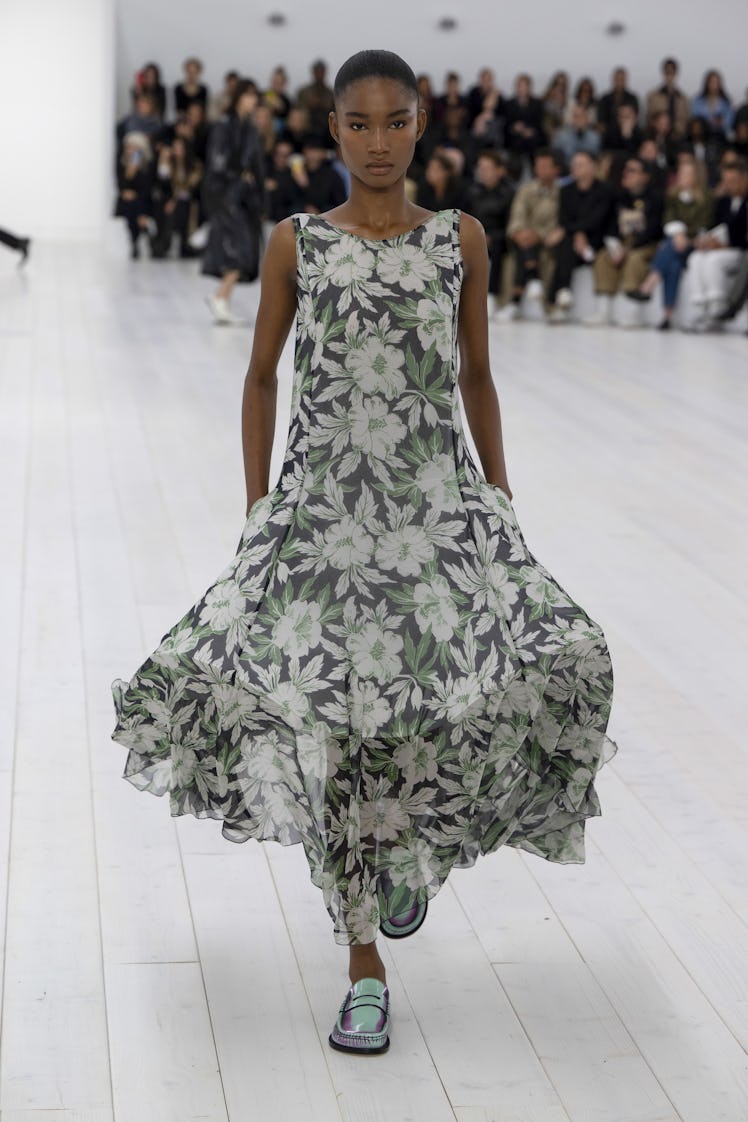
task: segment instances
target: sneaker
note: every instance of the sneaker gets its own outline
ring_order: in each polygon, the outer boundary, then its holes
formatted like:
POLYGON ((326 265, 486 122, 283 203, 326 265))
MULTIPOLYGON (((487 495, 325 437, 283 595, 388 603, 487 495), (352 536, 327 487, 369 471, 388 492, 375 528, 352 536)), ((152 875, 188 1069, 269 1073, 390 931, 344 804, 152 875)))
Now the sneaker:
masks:
POLYGON ((582 321, 584 325, 593 327, 610 325, 612 321, 612 297, 604 295, 597 295, 596 310, 582 321))
POLYGON ((529 281, 526 288, 525 293, 528 300, 539 301, 544 298, 544 288, 541 280, 536 278, 529 281))
POLYGON ((551 310, 548 316, 548 322, 552 324, 560 324, 568 322, 568 318, 567 311, 563 308, 556 306, 554 306, 551 310))
POLYGON ((227 301, 223 298, 210 296, 206 298, 206 302, 212 313, 216 324, 226 325, 247 326, 247 321, 241 317, 232 312, 227 301))
POLYGON ((563 309, 569 308, 573 303, 573 294, 569 288, 560 288, 557 294, 556 301, 556 307, 563 309))
POLYGON ((499 322, 510 322, 521 318, 521 312, 518 304, 511 302, 496 311, 494 318, 499 322))

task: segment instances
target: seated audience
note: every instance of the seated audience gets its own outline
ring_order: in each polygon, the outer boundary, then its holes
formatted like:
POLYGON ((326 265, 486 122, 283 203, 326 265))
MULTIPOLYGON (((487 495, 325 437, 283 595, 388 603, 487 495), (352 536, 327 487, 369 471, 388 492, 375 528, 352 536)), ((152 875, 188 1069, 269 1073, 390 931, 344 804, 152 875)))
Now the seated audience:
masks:
POLYGON ((714 201, 700 180, 699 168, 693 156, 685 156, 680 160, 674 184, 667 194, 664 218, 664 239, 652 260, 649 273, 638 289, 628 294, 635 299, 649 300, 661 280, 664 292, 664 311, 660 329, 665 330, 669 328, 676 303, 681 277, 697 240, 713 225, 714 201))
POLYGON ((334 100, 332 88, 326 82, 327 64, 319 58, 312 65, 312 82, 298 90, 296 102, 299 107, 305 110, 308 116, 309 128, 312 132, 325 139, 325 143, 332 143, 332 138, 329 133, 328 120, 329 112, 334 109, 334 100))
POLYGON ((436 148, 428 160, 423 178, 418 184, 416 194, 416 201, 419 206, 435 211, 456 207, 463 210, 467 210, 466 187, 454 158, 444 149, 436 148))
POLYGON ((604 149, 617 153, 636 154, 641 143, 644 138, 644 133, 638 123, 638 112, 629 102, 624 102, 617 108, 615 120, 606 126, 603 135, 602 145, 604 149))
POLYGON ((466 176, 472 178, 477 150, 477 143, 465 126, 466 112, 464 107, 450 105, 446 107, 440 123, 434 126, 429 137, 433 146, 445 149, 458 149, 463 155, 464 159, 463 164, 466 176))
POLYGON ((347 194, 344 182, 330 162, 328 144, 325 136, 309 132, 304 139, 302 145, 302 160, 297 160, 292 156, 290 160, 291 172, 300 193, 302 202, 301 209, 308 213, 319 214, 340 205, 346 200, 347 194))
POLYGON ((504 140, 503 100, 499 91, 496 87, 484 97, 481 111, 473 118, 471 126, 471 134, 480 148, 485 147, 502 148, 504 140))
POLYGON ((189 106, 195 103, 199 104, 207 116, 207 111, 209 92, 207 87, 200 81, 202 74, 203 66, 199 59, 193 57, 186 60, 183 65, 184 77, 182 81, 176 85, 174 90, 175 100, 175 106, 177 114, 185 114, 189 106))
MULTIPOLYGON (((298 184, 291 171, 290 161, 294 154, 292 145, 288 140, 278 139, 274 146, 268 168, 268 173, 265 180, 265 187, 267 194, 267 218, 275 224, 294 213, 304 210, 304 200, 302 187, 298 184)), ((304 159, 297 154, 296 159, 304 159)))
POLYGON ((262 101, 257 105, 253 115, 253 120, 260 137, 266 162, 270 161, 277 137, 276 128, 271 108, 266 102, 262 101))
POLYGON ((155 113, 163 120, 166 114, 166 101, 167 97, 166 88, 161 80, 160 68, 155 63, 148 63, 136 74, 134 85, 131 91, 133 106, 139 94, 145 93, 151 96, 155 113))
POLYGON ((199 102, 195 101, 188 106, 184 115, 184 119, 190 127, 192 139, 192 145, 196 158, 205 163, 209 134, 209 126, 206 118, 204 106, 199 102))
POLYGON ((578 82, 574 92, 573 100, 567 109, 566 124, 572 123, 573 105, 579 105, 587 110, 589 124, 595 128, 598 123, 598 104, 592 79, 588 77, 583 77, 578 82))
POLYGON ((264 92, 262 96, 263 103, 267 105, 270 109, 277 129, 279 129, 285 121, 291 108, 292 102, 287 90, 288 80, 287 72, 283 66, 276 66, 272 73, 269 87, 264 92))
POLYGON ((598 105, 598 125, 602 132, 618 124, 618 109, 624 105, 629 106, 634 110, 635 118, 638 122, 639 110, 639 100, 637 95, 627 88, 628 78, 628 71, 622 67, 618 67, 613 72, 611 90, 600 98, 598 105))
POLYGON ((162 118, 157 111, 153 96, 149 93, 141 93, 136 95, 133 110, 118 123, 117 130, 117 138, 121 141, 125 134, 134 132, 143 133, 153 142, 157 142, 165 132, 165 126, 162 118))
POLYGON ((663 83, 648 93, 646 102, 645 123, 647 127, 652 127, 659 114, 668 113, 671 124, 673 137, 684 138, 690 114, 690 101, 677 85, 677 78, 679 66, 674 58, 666 58, 662 64, 663 83))
POLYGON ((543 104, 540 99, 532 95, 532 80, 528 74, 519 74, 515 82, 515 95, 507 100, 504 106, 505 130, 505 144, 508 150, 521 156, 526 162, 531 160, 536 151, 547 144, 547 139, 543 125, 543 104))
POLYGON ((596 157, 600 149, 601 143, 600 133, 590 124, 588 109, 576 102, 572 108, 572 116, 571 123, 560 128, 554 136, 554 148, 558 149, 564 156, 567 167, 571 165, 572 158, 577 152, 584 151, 596 157))
POLYGON ((725 145, 723 139, 710 134, 706 121, 700 117, 692 117, 688 123, 684 147, 695 155, 698 161, 706 167, 708 185, 714 189, 719 180, 719 162, 725 145))
POLYGON ((498 304, 501 283, 502 265, 506 248, 506 234, 514 188, 507 174, 506 162, 497 150, 484 150, 479 153, 476 165, 476 177, 469 194, 469 210, 482 224, 485 232, 490 263, 488 289, 489 296, 493 298, 495 308, 498 304))
POLYGON ((153 159, 153 150, 148 136, 142 132, 133 131, 125 133, 117 172, 118 194, 114 214, 126 220, 131 242, 131 256, 134 260, 140 256, 139 243, 140 235, 145 232, 156 234, 151 195, 154 174, 153 159))
MULTIPOLYGON (((309 131, 309 115, 305 109, 296 105, 292 105, 285 122, 278 135, 278 139, 287 140, 293 147, 294 152, 301 153, 303 140, 309 131)), ((325 135, 329 132, 329 127, 326 126, 325 135)))
POLYGON ((651 188, 649 174, 643 161, 634 155, 627 159, 623 171, 622 186, 609 214, 609 223, 603 247, 597 252, 594 265, 595 286, 598 297, 607 298, 607 308, 600 307, 599 319, 603 322, 609 317, 611 297, 621 288, 627 293, 637 290, 648 271, 662 232, 662 197, 651 188))
POLYGON ((542 266, 548 259, 549 251, 555 243, 548 237, 558 229, 559 189, 557 180, 560 169, 554 152, 549 149, 538 149, 534 159, 535 179, 520 186, 512 203, 507 231, 511 255, 512 276, 511 301, 498 313, 501 321, 519 318, 520 303, 527 287, 528 298, 543 299, 542 266))
POLYGON ((557 71, 552 77, 542 98, 543 110, 543 125, 546 136, 550 138, 565 122, 569 103, 569 77, 565 71, 557 71))
POLYGON ((636 154, 645 164, 649 174, 651 188, 664 198, 670 179, 670 173, 663 157, 658 150, 655 140, 650 137, 645 137, 636 154))
POLYGON ((696 313, 695 326, 698 330, 713 327, 727 309, 728 293, 732 277, 738 270, 742 257, 748 248, 748 164, 739 159, 723 166, 720 194, 716 201, 713 228, 698 238, 688 264, 691 294, 696 313))
POLYGON ((558 223, 559 234, 553 246, 554 270, 547 299, 553 307, 550 316, 552 322, 562 322, 573 302, 571 286, 573 272, 578 266, 591 265, 594 261, 596 252, 602 248, 604 237, 609 227, 613 196, 609 185, 598 178, 598 168, 595 156, 585 151, 579 151, 573 157, 571 163, 572 182, 565 185, 560 189, 558 223))
POLYGON ((718 70, 709 70, 705 76, 702 90, 700 95, 694 98, 691 109, 692 116, 700 118, 705 121, 709 135, 724 142, 731 131, 733 122, 733 112, 730 100, 723 86, 721 75, 718 70))
POLYGON ((467 114, 467 125, 472 129, 475 121, 480 115, 488 113, 494 115, 501 102, 501 92, 495 81, 494 71, 488 67, 483 67, 479 72, 477 82, 469 91, 466 98, 467 114))
POLYGON ((158 230, 151 243, 152 258, 162 258, 168 255, 175 233, 179 239, 179 256, 187 259, 196 255, 189 245, 189 239, 197 227, 199 219, 198 199, 203 167, 191 148, 179 137, 175 137, 171 145, 162 147, 159 154, 156 183, 160 189, 158 195, 158 207, 154 215, 158 230))
POLYGON ((228 70, 224 76, 224 85, 223 89, 210 98, 207 119, 212 122, 217 120, 228 113, 233 100, 237 84, 241 78, 237 70, 228 70))
POLYGON ((448 110, 452 111, 452 120, 458 119, 461 124, 467 122, 468 114, 467 98, 461 93, 460 76, 452 71, 447 74, 444 94, 433 99, 431 117, 433 124, 437 126, 444 123, 448 110))

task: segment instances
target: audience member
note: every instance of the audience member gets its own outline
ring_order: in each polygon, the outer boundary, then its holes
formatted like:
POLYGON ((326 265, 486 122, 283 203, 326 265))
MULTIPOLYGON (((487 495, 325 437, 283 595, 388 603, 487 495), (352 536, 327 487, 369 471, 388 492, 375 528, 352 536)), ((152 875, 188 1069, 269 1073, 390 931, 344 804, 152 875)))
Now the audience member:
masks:
POLYGON ((464 106, 450 105, 445 110, 441 122, 432 129, 429 137, 433 147, 438 147, 442 149, 457 149, 464 155, 463 165, 467 176, 472 177, 477 151, 477 142, 465 126, 466 114, 464 106))
POLYGON ((577 152, 584 151, 596 157, 600 149, 601 141, 599 132, 591 126, 588 109, 578 103, 574 103, 572 107, 572 114, 571 123, 560 128, 554 136, 554 145, 564 156, 567 167, 570 166, 573 157, 577 152))
POLYGON ((494 88, 483 99, 481 111, 473 118, 471 126, 471 133, 480 148, 485 147, 502 148, 504 141, 503 101, 499 88, 494 88))
POLYGON ((587 110, 588 120, 591 126, 598 126, 598 104, 592 79, 588 77, 583 77, 578 82, 574 92, 573 100, 567 110, 566 124, 572 123, 573 105, 579 105, 587 110))
POLYGON ((272 73, 269 87, 263 92, 263 101, 270 109, 277 128, 287 119, 292 103, 287 91, 288 79, 287 73, 284 67, 279 65, 274 68, 272 73))
POLYGON ((140 235, 147 231, 153 235, 156 231, 151 194, 154 174, 153 151, 149 137, 144 132, 128 131, 124 136, 117 174, 118 194, 114 214, 125 219, 130 237, 132 259, 140 257, 139 241, 140 235))
POLYGON ((236 70, 228 70, 224 76, 224 88, 209 99, 209 107, 207 116, 209 121, 213 122, 228 113, 233 97, 235 89, 240 77, 236 70))
POLYGON ((629 102, 625 101, 617 108, 615 120, 606 126, 603 134, 602 147, 615 153, 636 154, 644 136, 643 131, 639 125, 637 111, 629 102))
POLYGON ((611 298, 621 287, 625 293, 636 291, 646 275, 662 232, 662 215, 663 205, 661 196, 650 188, 648 169, 640 158, 631 155, 627 160, 623 170, 622 187, 610 212, 608 229, 603 246, 596 255, 594 266, 595 286, 600 306, 597 318, 602 322, 609 321, 611 298))
POLYGON ((191 143, 196 157, 203 165, 206 159, 209 131, 209 127, 206 117, 206 111, 204 105, 198 101, 193 101, 186 109, 184 117, 191 130, 191 143))
POLYGON ((569 78, 567 72, 559 70, 552 77, 542 98, 543 108, 543 126, 547 137, 551 137, 555 131, 565 123, 569 100, 569 78))
POLYGON ((688 267, 692 302, 695 307, 695 329, 704 330, 714 326, 727 309, 727 299, 731 278, 738 270, 742 256, 748 248, 748 166, 744 161, 736 160, 725 165, 722 170, 721 193, 716 202, 714 214, 715 226, 696 240, 696 247, 690 257, 688 267))
POLYGON ((482 224, 485 232, 490 264, 488 288, 489 296, 493 298, 495 311, 498 305, 504 256, 506 249, 506 234, 514 188, 507 174, 506 162, 498 151, 488 149, 478 153, 475 180, 470 189, 469 210, 482 224))
POLYGON ((197 253, 189 246, 189 239, 198 226, 199 212, 197 196, 202 177, 202 164, 181 137, 175 137, 171 146, 163 146, 159 153, 156 181, 160 188, 158 210, 154 215, 157 227, 157 232, 151 243, 152 258, 160 258, 168 256, 175 233, 179 239, 179 257, 184 258, 194 257, 197 253))
POLYGON ((684 137, 691 113, 689 99, 677 86, 678 62, 672 58, 666 58, 662 64, 663 84, 649 92, 646 102, 646 125, 652 127, 658 114, 667 113, 671 122, 672 132, 675 137, 684 137))
POLYGON ((269 163, 277 139, 276 128, 271 107, 263 100, 257 106, 253 115, 253 120, 261 141, 265 160, 269 163))
POLYGON ((598 125, 603 132, 609 128, 618 125, 618 111, 621 106, 630 106, 634 111, 635 117, 638 121, 639 109, 639 100, 637 95, 628 89, 628 71, 623 67, 618 67, 613 72, 611 90, 600 98, 598 105, 598 125))
MULTIPOLYGON (((278 134, 278 138, 285 140, 292 144, 294 152, 301 154, 303 140, 310 130, 309 125, 309 114, 304 108, 294 105, 289 111, 285 125, 278 134)), ((325 134, 329 133, 329 127, 326 126, 325 134)))
POLYGON ((716 70, 710 70, 705 75, 701 94, 693 100, 691 110, 692 116, 702 118, 706 123, 709 135, 717 138, 724 142, 732 128, 733 114, 730 100, 724 89, 720 73, 716 70))
POLYGON ((290 162, 291 172, 301 195, 302 203, 301 209, 308 213, 317 214, 340 205, 347 199, 346 187, 341 177, 333 167, 329 158, 328 142, 325 135, 310 133, 303 139, 301 160, 292 155, 290 162))
POLYGON ((419 106, 425 110, 427 114, 428 121, 431 122, 433 118, 433 109, 434 95, 430 79, 427 74, 419 74, 417 77, 417 84, 419 99, 419 106))
POLYGON ((507 231, 508 243, 512 250, 510 264, 512 273, 511 282, 511 301, 498 313, 501 321, 519 318, 521 300, 526 288, 529 299, 543 299, 543 286, 541 275, 544 271, 543 266, 550 263, 549 252, 560 239, 558 231, 559 187, 557 181, 559 170, 555 153, 549 149, 538 149, 534 158, 534 179, 520 186, 512 203, 507 231))
POLYGON ((121 142, 126 133, 143 133, 153 142, 159 139, 165 131, 164 121, 157 111, 153 96, 149 93, 140 93, 136 95, 133 110, 120 121, 117 127, 118 138, 121 142))
POLYGON ((671 173, 676 167, 678 154, 682 146, 682 141, 677 137, 673 127, 672 119, 668 111, 662 110, 653 116, 646 135, 653 140, 656 148, 658 165, 671 173))
POLYGON ((198 59, 193 57, 186 60, 183 65, 184 77, 182 81, 176 85, 174 91, 176 113, 185 114, 189 106, 196 103, 201 106, 205 115, 207 114, 209 92, 207 87, 200 81, 203 69, 202 62, 198 59))
POLYGON ((670 172, 664 158, 658 150, 656 142, 652 137, 645 137, 635 154, 644 162, 649 175, 651 188, 664 199, 670 179, 670 172))
POLYGON ((706 168, 708 185, 713 188, 719 182, 719 163, 724 147, 724 143, 722 139, 711 134, 704 118, 698 117, 692 117, 689 122, 687 128, 685 145, 706 168))
POLYGON ((515 80, 515 95, 507 100, 504 107, 505 125, 505 144, 509 150, 522 156, 525 161, 530 161, 537 150, 546 145, 547 139, 543 125, 543 104, 539 98, 532 96, 532 78, 526 74, 521 74, 515 80))
POLYGON ((291 172, 290 160, 294 154, 292 145, 289 140, 278 139, 274 146, 265 185, 267 200, 267 217, 272 223, 276 223, 292 214, 304 209, 303 191, 291 172))
POLYGON ((444 123, 450 110, 452 120, 459 120, 461 126, 467 121, 468 114, 467 100, 461 91, 460 76, 455 72, 451 71, 446 75, 445 90, 444 94, 433 99, 431 119, 434 125, 438 126, 444 123))
POLYGON ((432 153, 427 162, 423 179, 417 184, 416 201, 419 206, 436 211, 453 207, 467 210, 467 202, 465 198, 465 185, 454 162, 444 149, 437 148, 432 153))
POLYGON ((664 293, 664 311, 660 329, 669 329, 683 271, 697 239, 713 225, 714 200, 700 181, 698 165, 692 155, 680 160, 675 182, 667 195, 664 219, 664 240, 659 246, 651 263, 650 271, 638 289, 628 293, 631 297, 645 301, 650 299, 661 280, 664 293))
POLYGON ((160 68, 154 63, 148 63, 136 75, 131 94, 133 105, 140 94, 144 93, 151 96, 154 111, 162 120, 165 116, 167 95, 166 89, 161 80, 160 68))
POLYGON ((613 196, 609 186, 598 178, 597 160, 593 154, 580 149, 571 160, 572 182, 561 187, 559 199, 558 227, 562 234, 553 246, 554 270, 547 298, 552 307, 550 318, 552 322, 563 322, 573 302, 571 287, 573 272, 578 266, 594 264, 595 254, 603 247, 603 240, 609 227, 613 196))
MULTIPOLYGON (((312 82, 299 90, 296 99, 298 106, 307 111, 310 130, 327 138, 329 137, 328 118, 329 113, 334 107, 334 100, 332 88, 326 83, 326 63, 319 58, 311 65, 312 82)), ((331 136, 328 141, 332 143, 331 136)))
POLYGON ((501 92, 496 84, 494 72, 490 67, 482 67, 478 74, 477 83, 469 91, 466 98, 467 114, 467 125, 472 128, 478 116, 489 114, 495 117, 497 109, 501 103, 501 92))

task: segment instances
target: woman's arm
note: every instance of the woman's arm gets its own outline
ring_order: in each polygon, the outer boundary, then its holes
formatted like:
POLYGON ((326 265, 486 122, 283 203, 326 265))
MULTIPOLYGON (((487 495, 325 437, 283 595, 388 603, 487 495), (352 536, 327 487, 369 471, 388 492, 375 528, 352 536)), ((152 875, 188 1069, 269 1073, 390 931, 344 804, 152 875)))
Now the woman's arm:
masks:
POLYGON ((261 294, 254 332, 252 351, 244 385, 242 408, 242 439, 247 501, 246 514, 257 500, 268 493, 270 464, 275 428, 277 393, 277 365, 296 312, 296 254, 295 235, 292 218, 285 218, 272 229, 264 254, 261 271, 261 294))
POLYGON ((489 263, 484 231, 479 220, 462 212, 460 226, 461 244, 464 268, 458 315, 458 345, 460 360, 458 383, 469 425, 487 482, 497 485, 511 498, 504 458, 500 408, 490 369, 489 356, 487 302, 489 263))

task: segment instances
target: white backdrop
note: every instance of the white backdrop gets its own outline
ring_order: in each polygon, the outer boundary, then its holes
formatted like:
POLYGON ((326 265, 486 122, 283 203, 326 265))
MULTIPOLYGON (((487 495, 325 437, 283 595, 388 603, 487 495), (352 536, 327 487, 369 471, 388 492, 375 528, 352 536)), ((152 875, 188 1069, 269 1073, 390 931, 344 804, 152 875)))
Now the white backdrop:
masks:
POLYGON ((742 100, 748 80, 746 0, 715 0, 691 7, 678 0, 573 0, 572 4, 549 0, 456 0, 434 6, 391 0, 271 0, 264 4, 233 0, 181 0, 177 8, 161 0, 118 0, 118 108, 123 110, 132 73, 147 61, 159 61, 168 86, 181 78, 181 62, 193 53, 205 61, 207 83, 215 88, 221 85, 224 70, 234 68, 264 84, 276 62, 287 66, 293 90, 308 80, 310 62, 318 55, 327 60, 330 78, 349 54, 366 47, 388 48, 402 54, 416 71, 427 71, 440 87, 446 70, 454 67, 469 83, 481 64, 494 65, 500 83, 506 87, 518 70, 528 69, 540 85, 560 66, 570 71, 573 80, 587 73, 606 86, 613 65, 628 64, 635 88, 650 88, 658 76, 661 57, 673 53, 682 61, 683 86, 690 95, 700 86, 704 70, 715 66, 723 71, 732 97, 742 100), (450 15, 459 21, 456 32, 438 31, 437 20, 450 15), (604 28, 615 19, 627 25, 625 34, 615 37, 607 35, 604 28), (270 27, 266 17, 275 10, 287 16, 285 28, 270 27))
POLYGON ((22 235, 95 241, 101 234, 111 202, 111 139, 115 100, 114 29, 113 0, 1 0, 0 9, 0 151, 3 160, 0 178, 0 224, 22 235))

